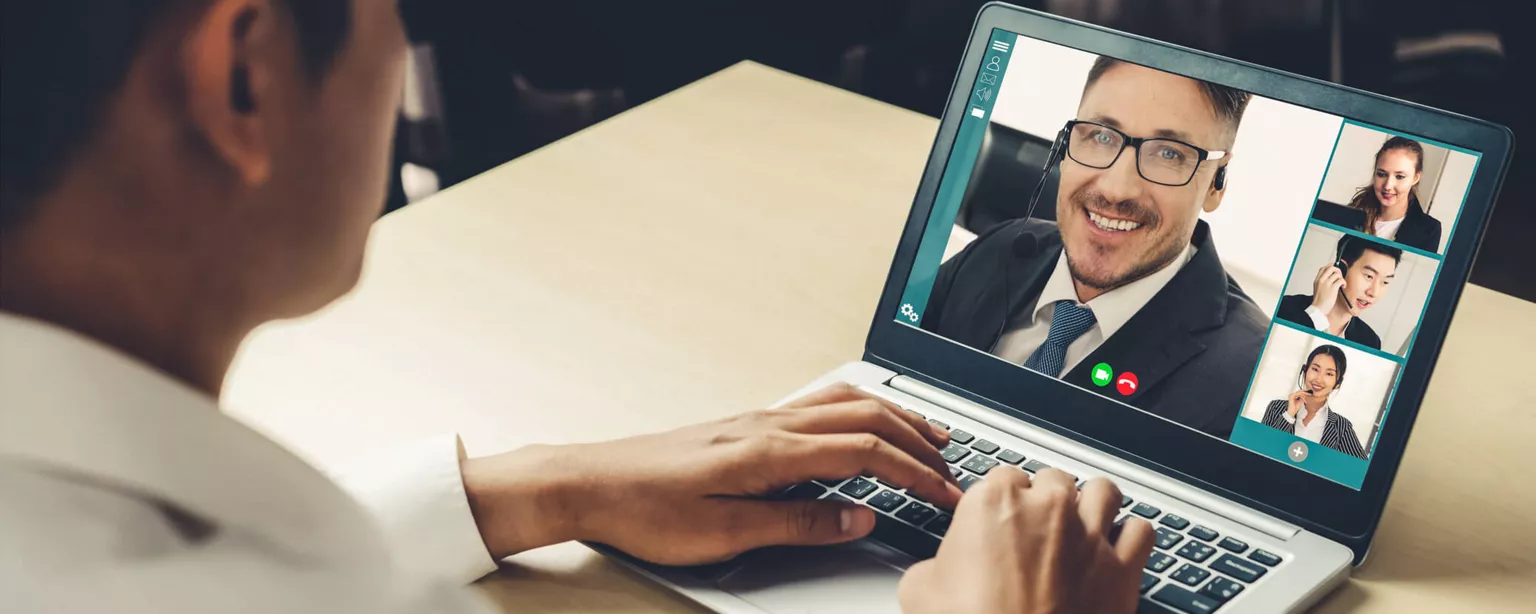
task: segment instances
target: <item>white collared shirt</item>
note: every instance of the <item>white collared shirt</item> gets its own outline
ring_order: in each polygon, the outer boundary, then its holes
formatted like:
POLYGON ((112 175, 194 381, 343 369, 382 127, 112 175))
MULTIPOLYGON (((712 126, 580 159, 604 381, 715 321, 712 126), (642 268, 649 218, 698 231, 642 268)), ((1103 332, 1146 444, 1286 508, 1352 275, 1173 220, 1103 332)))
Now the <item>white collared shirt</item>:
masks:
POLYGON ((1060 378, 1116 333, 1148 302, 1195 256, 1196 249, 1191 243, 1175 260, 1152 274, 1103 294, 1086 303, 1080 303, 1070 272, 1065 250, 1059 255, 1055 268, 1033 306, 1028 308, 1029 320, 1012 328, 998 339, 992 354, 1021 366, 1047 338, 1053 317, 1055 302, 1067 300, 1092 311, 1096 319, 1095 324, 1068 346, 1062 371, 1052 375, 1060 378))
POLYGON ((1321 444, 1330 411, 1329 406, 1325 403, 1318 411, 1318 415, 1309 422, 1304 422, 1307 410, 1304 405, 1295 417, 1283 412, 1280 416, 1288 423, 1295 425, 1294 434, 1298 437, 1321 444), (1299 424, 1298 420, 1304 420, 1299 424))
POLYGON ((285 449, 219 411, 214 399, 102 344, 49 324, 0 313, 0 595, 6 612, 203 613, 486 612, 486 604, 464 584, 495 569, 470 512, 459 469, 463 451, 451 434, 396 455, 350 481, 353 496, 285 449))

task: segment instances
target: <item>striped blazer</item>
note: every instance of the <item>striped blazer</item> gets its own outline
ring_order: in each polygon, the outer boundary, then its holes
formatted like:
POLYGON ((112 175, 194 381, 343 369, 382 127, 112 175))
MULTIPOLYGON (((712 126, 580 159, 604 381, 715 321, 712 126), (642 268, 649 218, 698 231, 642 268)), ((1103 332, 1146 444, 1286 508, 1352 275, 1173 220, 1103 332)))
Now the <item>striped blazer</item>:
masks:
MULTIPOLYGON (((1362 459, 1366 459, 1366 451, 1358 439, 1350 421, 1336 412, 1329 410, 1320 443, 1326 447, 1362 459)), ((1280 399, 1269 402, 1262 423, 1275 429, 1294 434, 1296 424, 1285 420, 1284 415, 1288 408, 1288 400, 1280 399)))

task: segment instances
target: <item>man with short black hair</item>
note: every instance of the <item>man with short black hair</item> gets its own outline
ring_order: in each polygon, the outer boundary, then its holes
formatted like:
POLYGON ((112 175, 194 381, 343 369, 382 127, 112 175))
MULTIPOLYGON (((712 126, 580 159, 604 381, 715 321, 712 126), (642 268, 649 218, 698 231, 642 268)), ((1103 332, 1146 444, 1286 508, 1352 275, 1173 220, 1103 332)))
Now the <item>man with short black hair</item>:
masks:
POLYGON ((1401 249, 1371 240, 1345 234, 1339 239, 1335 253, 1337 258, 1319 268, 1313 279, 1314 294, 1286 295, 1280 302, 1276 315, 1281 319, 1374 349, 1381 349, 1382 341, 1376 332, 1359 316, 1386 297, 1403 253, 1401 249))
POLYGON ((650 562, 683 565, 719 561, 764 545, 832 545, 865 537, 876 525, 875 510, 840 500, 795 498, 793 485, 869 474, 955 514, 944 553, 910 568, 901 585, 908 612, 972 611, 1133 611, 1141 569, 1152 547, 1151 525, 1135 520, 1113 530, 1121 494, 1103 478, 1082 485, 1061 471, 996 470, 964 499, 939 452, 949 434, 888 402, 844 384, 774 409, 615 442, 527 448, 468 460, 452 435, 388 456, 345 480, 350 494, 280 446, 220 412, 217 399, 236 350, 249 332, 267 321, 310 313, 349 291, 357 281, 370 226, 382 209, 406 46, 395 3, 390 0, 0 0, 0 511, 0 598, 7 612, 369 612, 482 612, 485 605, 459 586, 495 569, 496 559, 571 539, 603 543, 650 562))
POLYGON ((1012 220, 982 232, 971 244, 940 267, 921 325, 925 329, 1091 391, 1101 391, 1093 367, 1106 363, 1117 373, 1136 373, 1134 389, 1106 393, 1146 411, 1224 439, 1229 435, 1270 322, 1224 269, 1208 226, 1199 215, 1217 210, 1223 199, 1233 143, 1250 97, 1246 92, 1100 56, 1088 72, 1076 118, 1065 125, 1055 223, 1032 219, 1012 220))

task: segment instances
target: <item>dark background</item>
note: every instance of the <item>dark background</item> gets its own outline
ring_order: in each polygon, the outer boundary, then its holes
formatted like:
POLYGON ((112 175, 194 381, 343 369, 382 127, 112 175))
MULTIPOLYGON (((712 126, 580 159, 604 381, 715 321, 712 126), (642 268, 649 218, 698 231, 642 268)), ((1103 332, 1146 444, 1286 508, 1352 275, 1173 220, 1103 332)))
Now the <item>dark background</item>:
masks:
MULTIPOLYGON (((747 58, 932 116, 939 115, 981 0, 691 0, 548 2, 493 2, 437 0, 405 5, 407 26, 418 49, 417 66, 426 68, 433 112, 402 121, 397 158, 435 171, 443 188, 747 58)), ((1528 2, 1485 0, 1027 0, 1019 4, 1150 37, 1502 123, 1520 136, 1532 134, 1532 61, 1529 37, 1532 12, 1528 2)), ((1533 198, 1517 181, 1536 172, 1536 156, 1517 150, 1472 276, 1471 282, 1536 302, 1536 260, 1524 243, 1536 228, 1533 198)), ((393 210, 407 203, 399 184, 389 204, 393 210)))

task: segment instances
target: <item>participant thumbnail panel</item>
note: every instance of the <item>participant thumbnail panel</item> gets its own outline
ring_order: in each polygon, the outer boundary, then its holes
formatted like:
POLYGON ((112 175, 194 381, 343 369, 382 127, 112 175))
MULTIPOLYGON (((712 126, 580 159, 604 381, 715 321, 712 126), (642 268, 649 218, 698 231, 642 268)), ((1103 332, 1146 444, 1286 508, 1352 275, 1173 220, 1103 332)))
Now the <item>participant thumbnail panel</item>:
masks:
POLYGON ((1231 441, 1271 457, 1356 488, 1360 487, 1400 369, 1400 364, 1388 358, 1328 339, 1276 322, 1231 441))
POLYGON ((1357 233, 1346 233, 1331 227, 1314 224, 1309 227, 1299 247, 1275 318, 1312 331, 1317 335, 1405 358, 1412 343, 1440 265, 1438 260, 1402 248, 1394 243, 1357 233))
POLYGON ((1313 219, 1395 242, 1407 247, 1434 254, 1443 254, 1471 181, 1478 159, 1476 155, 1454 148, 1352 122, 1345 122, 1338 136, 1313 212, 1313 219))

